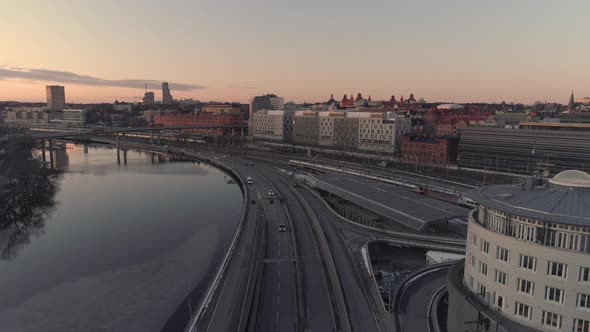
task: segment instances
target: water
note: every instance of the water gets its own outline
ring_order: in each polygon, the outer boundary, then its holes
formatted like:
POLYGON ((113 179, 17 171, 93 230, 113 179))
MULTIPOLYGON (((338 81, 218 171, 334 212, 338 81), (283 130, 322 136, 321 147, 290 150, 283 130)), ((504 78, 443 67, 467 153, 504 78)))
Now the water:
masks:
MULTIPOLYGON (((53 161, 65 171, 56 181, 55 204, 35 227, 35 231, 0 261, 0 331, 159 331, 166 325, 179 326, 189 317, 178 317, 179 307, 191 290, 197 289, 191 297, 196 306, 232 238, 238 223, 243 202, 240 190, 236 185, 228 185, 222 172, 207 165, 163 160, 161 156, 131 151, 127 152, 127 165, 117 165, 115 149, 91 147, 86 155, 81 146, 68 145, 68 149, 58 152, 53 161), (176 311, 173 321, 169 321, 176 311)), ((0 234, 0 246, 6 247, 9 229, 0 234)))

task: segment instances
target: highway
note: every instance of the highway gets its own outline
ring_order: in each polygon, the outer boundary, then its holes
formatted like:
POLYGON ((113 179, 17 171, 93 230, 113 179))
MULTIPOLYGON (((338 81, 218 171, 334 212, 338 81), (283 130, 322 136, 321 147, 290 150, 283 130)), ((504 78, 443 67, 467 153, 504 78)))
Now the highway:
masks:
MULTIPOLYGON (((194 317, 188 331, 388 331, 394 328, 393 319, 385 312, 371 276, 365 268, 358 244, 347 238, 348 232, 355 229, 360 234, 371 235, 372 231, 343 222, 317 195, 305 186, 293 187, 294 180, 274 167, 261 163, 248 166, 244 164, 245 159, 238 156, 226 157, 218 153, 180 147, 187 157, 208 162, 234 171, 242 178, 252 177, 255 183, 245 186, 249 201, 245 202, 249 206, 241 233, 216 289, 200 316, 194 317), (271 202, 268 198, 268 189, 273 189, 279 197, 271 202), (287 232, 278 232, 279 223, 287 226, 287 232)), ((166 148, 156 145, 127 142, 125 147, 166 152, 166 148)))

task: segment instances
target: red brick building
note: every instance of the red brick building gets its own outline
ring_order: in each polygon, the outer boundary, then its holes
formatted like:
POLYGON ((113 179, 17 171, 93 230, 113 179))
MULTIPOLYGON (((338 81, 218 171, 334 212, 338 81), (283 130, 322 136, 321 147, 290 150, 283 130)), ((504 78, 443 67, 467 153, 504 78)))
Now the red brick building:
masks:
POLYGON ((404 162, 421 164, 436 165, 443 165, 455 163, 457 158, 458 145, 459 141, 458 137, 451 136, 436 138, 424 138, 407 135, 402 138, 402 159, 404 162))
MULTIPOLYGON (((165 126, 193 126, 202 125, 206 126, 231 125, 242 125, 244 122, 240 115, 232 114, 219 114, 199 112, 195 112, 191 113, 179 113, 157 114, 154 117, 154 123, 158 124, 162 124, 165 126)), ((185 129, 184 132, 188 133, 206 135, 224 135, 232 132, 232 129, 185 129)))

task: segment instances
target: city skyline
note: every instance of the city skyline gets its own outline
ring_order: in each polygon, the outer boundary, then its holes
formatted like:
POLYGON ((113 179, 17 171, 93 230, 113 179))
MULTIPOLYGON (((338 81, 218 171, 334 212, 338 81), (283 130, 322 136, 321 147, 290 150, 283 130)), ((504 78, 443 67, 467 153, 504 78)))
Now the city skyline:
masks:
POLYGON ((10 4, 0 15, 0 28, 5 31, 3 53, 0 63, 0 100, 40 102, 44 100, 44 85, 66 85, 69 103, 110 102, 115 100, 138 101, 143 95, 144 83, 149 83, 149 91, 157 91, 161 82, 168 81, 175 98, 247 102, 253 96, 271 92, 285 97, 285 101, 306 102, 324 101, 333 93, 337 100, 344 94, 361 92, 377 101, 414 93, 417 98, 440 102, 503 102, 532 103, 538 100, 565 104, 572 89, 577 97, 590 96, 590 64, 584 59, 589 47, 582 42, 590 24, 584 15, 590 8, 590 2, 573 1, 566 4, 548 1, 495 2, 482 4, 465 1, 438 2, 372 1, 361 6, 351 2, 324 1, 320 4, 308 1, 293 3, 261 2, 257 5, 235 2, 222 4, 210 1, 176 4, 107 1, 73 4, 66 1, 44 2, 24 1, 10 4), (56 11, 68 20, 56 20, 56 11))

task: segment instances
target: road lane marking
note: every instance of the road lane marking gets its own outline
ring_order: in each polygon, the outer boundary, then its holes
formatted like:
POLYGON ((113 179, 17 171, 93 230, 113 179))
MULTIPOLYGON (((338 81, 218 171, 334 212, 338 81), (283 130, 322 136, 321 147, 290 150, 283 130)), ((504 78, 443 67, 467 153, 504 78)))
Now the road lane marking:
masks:
POLYGON ((280 296, 277 296, 277 304, 280 304, 280 296))
POLYGON ((279 321, 279 313, 277 310, 276 320, 277 324, 279 321))

